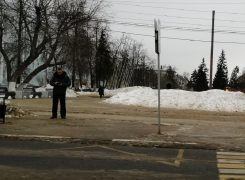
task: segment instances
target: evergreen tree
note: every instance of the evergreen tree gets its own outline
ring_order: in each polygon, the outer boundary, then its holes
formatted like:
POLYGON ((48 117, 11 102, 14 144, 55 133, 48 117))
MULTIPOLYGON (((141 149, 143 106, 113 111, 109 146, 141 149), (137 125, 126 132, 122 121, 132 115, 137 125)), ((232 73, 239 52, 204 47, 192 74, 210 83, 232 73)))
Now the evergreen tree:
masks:
POLYGON ((196 85, 196 91, 205 91, 209 89, 208 87, 207 72, 208 71, 206 66, 204 58, 203 58, 201 63, 198 68, 197 74, 196 85))
POLYGON ((237 88, 238 86, 238 78, 239 68, 237 65, 233 70, 231 75, 229 83, 229 87, 233 88, 237 88))
POLYGON ((96 54, 96 65, 95 63, 96 76, 97 86, 102 81, 104 87, 105 82, 110 78, 113 72, 113 65, 112 61, 111 52, 105 31, 106 30, 102 30, 100 40, 99 38, 99 43, 98 48, 96 54))
POLYGON ((245 72, 243 72, 241 76, 238 77, 238 88, 245 89, 245 72))
POLYGON ((226 63, 225 53, 223 49, 222 51, 217 65, 217 71, 214 78, 213 85, 213 89, 220 89, 224 90, 228 84, 228 69, 226 63))
POLYGON ((192 74, 191 73, 191 78, 190 82, 188 86, 193 88, 194 91, 203 91, 208 90, 208 86, 207 73, 208 70, 207 70, 204 58, 203 58, 201 63, 198 68, 198 70, 194 70, 192 74))
POLYGON ((195 69, 191 75, 190 81, 189 82, 187 86, 189 87, 187 88, 193 88, 194 91, 196 91, 197 77, 197 70, 195 69))

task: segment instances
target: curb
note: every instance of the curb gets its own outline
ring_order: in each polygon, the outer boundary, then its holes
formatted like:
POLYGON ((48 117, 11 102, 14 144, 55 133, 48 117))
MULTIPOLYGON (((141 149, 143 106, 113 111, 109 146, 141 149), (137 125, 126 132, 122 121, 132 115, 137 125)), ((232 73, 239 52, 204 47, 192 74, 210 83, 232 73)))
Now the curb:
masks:
POLYGON ((234 151, 241 152, 243 151, 239 148, 230 148, 224 147, 218 144, 199 143, 191 142, 185 142, 163 141, 153 141, 149 140, 131 139, 93 139, 77 138, 58 136, 54 136, 32 135, 27 135, 7 134, 0 134, 0 140, 8 140, 29 141, 36 141, 47 142, 66 143, 70 143, 89 144, 110 145, 121 145, 126 146, 147 147, 166 148, 187 149, 201 149, 205 150, 234 151))
POLYGON ((35 135, 26 135, 8 134, 0 134, 0 140, 11 140, 28 141, 37 141, 52 142, 69 143, 73 143, 90 144, 110 144, 111 142, 111 140, 95 139, 74 138, 70 137, 58 136, 53 136, 35 135))
POLYGON ((27 135, 7 134, 0 134, 0 139, 14 140, 25 141, 38 141, 55 142, 72 143, 89 144, 93 144, 122 145, 128 146, 149 147, 156 147, 175 148, 196 149, 203 149, 216 150, 215 146, 199 145, 201 144, 187 142, 185 143, 181 142, 163 141, 152 141, 148 140, 128 139, 111 139, 113 140, 107 139, 91 139, 77 138, 58 136, 53 136, 33 135, 27 135))
POLYGON ((166 148, 170 148, 187 149, 200 149, 211 150, 215 150, 220 149, 216 146, 218 145, 210 144, 201 144, 193 142, 184 142, 166 141, 156 141, 146 140, 128 139, 113 139, 112 142, 116 144, 125 145, 130 145, 144 147, 153 147, 166 148))

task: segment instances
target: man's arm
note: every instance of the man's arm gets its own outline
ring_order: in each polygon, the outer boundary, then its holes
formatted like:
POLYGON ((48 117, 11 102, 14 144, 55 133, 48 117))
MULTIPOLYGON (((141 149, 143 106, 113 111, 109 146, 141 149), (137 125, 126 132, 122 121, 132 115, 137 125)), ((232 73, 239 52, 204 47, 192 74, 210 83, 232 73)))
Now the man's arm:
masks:
POLYGON ((70 78, 66 75, 64 80, 62 84, 62 86, 67 87, 69 87, 71 84, 70 78))
POLYGON ((56 85, 54 79, 55 79, 54 76, 53 76, 50 81, 50 85, 53 86, 55 86, 56 85))

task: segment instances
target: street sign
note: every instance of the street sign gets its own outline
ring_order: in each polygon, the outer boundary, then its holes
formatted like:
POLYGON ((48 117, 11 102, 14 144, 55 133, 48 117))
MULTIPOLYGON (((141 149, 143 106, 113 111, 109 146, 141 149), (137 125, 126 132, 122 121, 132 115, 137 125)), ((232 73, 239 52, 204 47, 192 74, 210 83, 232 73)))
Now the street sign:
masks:
POLYGON ((160 28, 161 24, 160 26, 160 20, 156 21, 158 20, 154 19, 155 34, 155 51, 158 55, 160 53, 160 49, 161 49, 160 45, 161 39, 159 38, 161 38, 160 36, 161 32, 160 34, 161 30, 161 26, 160 28))

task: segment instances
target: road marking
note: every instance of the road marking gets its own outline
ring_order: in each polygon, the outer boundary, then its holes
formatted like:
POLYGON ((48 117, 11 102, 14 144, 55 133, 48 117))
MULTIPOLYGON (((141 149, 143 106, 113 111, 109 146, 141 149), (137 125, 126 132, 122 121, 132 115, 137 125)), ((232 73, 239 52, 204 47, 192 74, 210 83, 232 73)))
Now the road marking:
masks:
POLYGON ((217 152, 218 155, 233 155, 236 156, 234 155, 239 156, 245 156, 245 153, 233 152, 217 152))
POLYGON ((245 160, 245 156, 239 156, 235 155, 237 156, 222 155, 217 155, 217 159, 228 159, 241 160, 245 160))
POLYGON ((245 160, 240 160, 226 159, 218 159, 218 163, 227 163, 236 164, 240 164, 245 163, 245 160))
POLYGON ((183 160, 183 156, 184 150, 182 149, 179 150, 176 158, 162 159, 161 159, 158 157, 151 156, 146 154, 138 153, 133 153, 126 151, 120 150, 115 148, 107 147, 109 146, 97 145, 93 145, 89 146, 85 146, 73 147, 66 148, 48 149, 49 150, 74 150, 78 149, 95 148, 100 148, 116 152, 127 155, 135 157, 140 157, 145 160, 150 161, 155 161, 164 164, 176 167, 180 167, 181 161, 183 160))
POLYGON ((148 160, 152 161, 151 160, 155 161, 168 165, 178 167, 175 163, 176 162, 172 162, 167 160, 159 160, 159 158, 147 155, 146 154, 132 153, 125 151, 120 150, 113 148, 112 148, 105 146, 99 145, 97 146, 108 150, 109 150, 117 152, 124 154, 129 155, 136 157, 140 157, 146 159, 144 160, 148 160))
POLYGON ((245 180, 245 175, 220 175, 219 178, 221 180, 245 180))
POLYGON ((182 149, 181 148, 178 152, 176 160, 173 162, 175 163, 177 167, 180 167, 181 162, 183 159, 184 150, 182 149))
POLYGON ((245 153, 231 152, 217 152, 217 165, 219 172, 219 180, 245 180, 245 153))
POLYGON ((120 150, 113 148, 108 147, 106 146, 98 145, 98 147, 99 147, 110 150, 121 153, 129 155, 136 156, 144 158, 151 160, 154 160, 161 163, 166 164, 171 166, 180 167, 181 161, 183 160, 183 156, 184 150, 182 149, 179 150, 175 161, 173 162, 172 162, 168 160, 157 160, 160 158, 150 156, 148 155, 136 153, 132 153, 125 151, 120 150))
POLYGON ((219 169, 219 173, 222 175, 223 174, 228 174, 226 175, 231 174, 236 174, 245 175, 245 170, 243 169, 219 169))
POLYGON ((245 164, 244 163, 240 164, 236 164, 224 163, 219 163, 217 164, 218 168, 222 168, 237 169, 245 169, 245 164))

